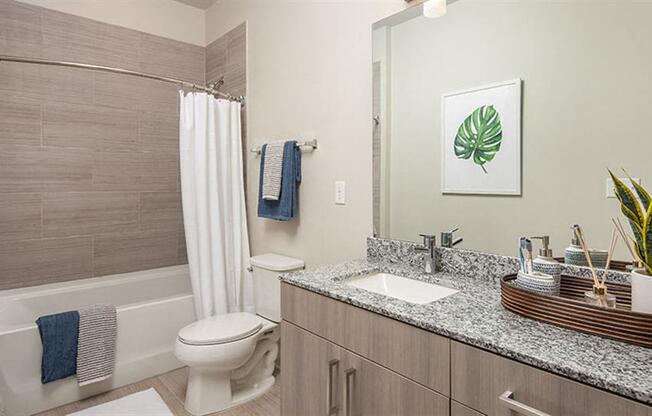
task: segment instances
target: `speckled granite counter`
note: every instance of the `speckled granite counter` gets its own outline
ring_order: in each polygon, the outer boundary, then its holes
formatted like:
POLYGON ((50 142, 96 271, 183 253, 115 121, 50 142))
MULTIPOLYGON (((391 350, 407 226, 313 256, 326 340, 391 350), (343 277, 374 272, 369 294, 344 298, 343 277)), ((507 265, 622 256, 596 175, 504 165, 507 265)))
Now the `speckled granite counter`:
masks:
MULTIPOLYGON (((415 261, 402 262, 380 262, 369 260, 359 260, 281 276, 282 281, 410 324, 427 330, 513 359, 548 371, 652 405, 652 350, 556 327, 525 318, 504 309, 500 303, 500 291, 498 281, 487 276, 477 277, 452 271, 449 265, 440 273, 430 276, 419 273, 415 267, 415 261), (381 271, 415 279, 428 281, 460 290, 458 294, 424 305, 417 305, 348 286, 342 283, 346 278, 375 271, 381 271)), ((509 268, 512 264, 507 260, 503 265, 509 268)))

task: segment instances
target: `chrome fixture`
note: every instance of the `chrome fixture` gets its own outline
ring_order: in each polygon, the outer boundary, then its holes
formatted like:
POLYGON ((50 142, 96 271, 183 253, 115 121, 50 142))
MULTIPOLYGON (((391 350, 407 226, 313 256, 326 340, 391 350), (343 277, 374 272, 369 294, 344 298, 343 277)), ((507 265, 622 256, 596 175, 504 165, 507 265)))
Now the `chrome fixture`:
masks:
MULTIPOLYGON (((314 140, 303 141, 305 142, 297 143, 298 148, 299 147, 307 147, 312 149, 310 150, 315 150, 318 148, 318 144, 317 139, 312 139, 314 140)), ((252 153, 261 154, 262 150, 262 147, 255 147, 257 148, 253 148, 250 150, 252 153)))
POLYGON ((436 239, 436 235, 424 234, 420 234, 421 237, 423 237, 423 246, 419 247, 415 247, 415 250, 419 252, 426 252, 426 256, 425 261, 424 270, 426 274, 434 274, 438 268, 437 261, 436 239))
POLYGON ((218 90, 225 84, 224 75, 217 80, 213 81, 207 83, 207 87, 212 89, 214 90, 218 90))
POLYGON ((161 81, 178 85, 184 87, 201 91, 223 98, 233 101, 244 103, 244 96, 237 97, 217 90, 209 86, 199 85, 194 83, 173 78, 119 68, 81 63, 73 62, 59 61, 3 55, 0 55, 0 61, 33 64, 68 67, 82 69, 113 73, 117 74, 134 76, 161 81))
POLYGON ((463 241, 463 237, 456 240, 453 239, 453 234, 459 230, 459 228, 456 228, 448 232, 442 232, 440 238, 441 236, 441 247, 447 248, 451 248, 457 245, 463 241))

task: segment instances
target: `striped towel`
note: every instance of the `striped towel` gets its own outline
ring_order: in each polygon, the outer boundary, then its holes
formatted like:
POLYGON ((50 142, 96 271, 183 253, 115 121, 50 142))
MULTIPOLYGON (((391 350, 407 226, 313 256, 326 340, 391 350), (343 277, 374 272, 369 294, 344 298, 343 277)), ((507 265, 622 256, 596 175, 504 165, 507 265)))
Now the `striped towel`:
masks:
POLYGON ((116 309, 114 305, 93 305, 79 310, 79 331, 77 355, 77 378, 79 387, 104 380, 112 376, 115 362, 115 351, 117 327, 116 309))
POLYGON ((281 188, 282 174, 284 147, 285 142, 276 142, 265 145, 263 179, 263 199, 268 200, 276 201, 279 199, 281 188))

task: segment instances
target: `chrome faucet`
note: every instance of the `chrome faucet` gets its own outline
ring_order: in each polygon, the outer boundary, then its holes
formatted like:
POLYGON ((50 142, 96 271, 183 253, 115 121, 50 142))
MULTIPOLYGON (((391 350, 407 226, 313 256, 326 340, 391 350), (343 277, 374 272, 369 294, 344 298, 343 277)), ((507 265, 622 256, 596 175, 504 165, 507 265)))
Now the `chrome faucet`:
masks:
POLYGON ((451 248, 457 245, 463 241, 463 237, 456 240, 453 239, 453 235, 457 230, 458 232, 459 228, 456 228, 448 232, 442 232, 441 235, 441 246, 445 248, 451 248))
POLYGON ((435 235, 425 234, 420 234, 424 241, 422 247, 415 247, 415 250, 421 252, 427 252, 425 260, 425 270, 424 268, 426 274, 434 274, 438 268, 437 265, 436 237, 435 235))

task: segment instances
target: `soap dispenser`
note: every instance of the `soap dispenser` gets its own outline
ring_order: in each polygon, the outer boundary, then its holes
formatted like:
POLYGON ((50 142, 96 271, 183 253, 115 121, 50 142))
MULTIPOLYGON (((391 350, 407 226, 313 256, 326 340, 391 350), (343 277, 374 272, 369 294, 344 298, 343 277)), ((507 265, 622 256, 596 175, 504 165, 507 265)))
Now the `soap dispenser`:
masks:
POLYGON ((564 263, 569 265, 582 266, 588 266, 584 252, 577 237, 573 235, 570 246, 565 249, 564 254, 564 263))
POLYGON ((534 271, 547 274, 553 276, 553 277, 558 285, 561 279, 561 265, 558 261, 554 259, 552 250, 550 248, 550 237, 546 235, 542 236, 531 237, 531 239, 541 240, 542 244, 542 248, 539 250, 539 254, 532 262, 534 271))

